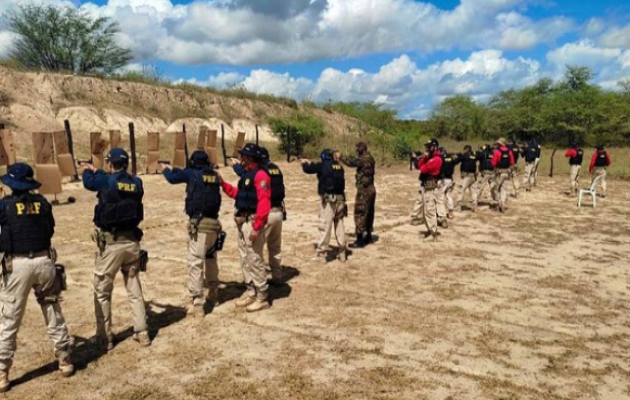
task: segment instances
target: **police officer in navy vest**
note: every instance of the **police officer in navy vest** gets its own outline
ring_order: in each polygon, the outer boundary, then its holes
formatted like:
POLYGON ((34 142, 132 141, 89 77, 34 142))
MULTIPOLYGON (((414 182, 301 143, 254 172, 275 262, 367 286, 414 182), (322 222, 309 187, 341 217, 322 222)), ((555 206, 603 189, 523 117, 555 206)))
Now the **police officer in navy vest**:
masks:
POLYGON ((93 342, 111 349, 114 344, 114 335, 111 328, 112 324, 111 301, 114 280, 117 273, 121 271, 132 311, 134 323, 134 333, 133 338, 143 346, 149 346, 151 342, 147 330, 146 311, 139 274, 146 267, 146 252, 141 251, 140 242, 142 235, 139 225, 143 219, 143 183, 139 178, 128 173, 129 155, 122 149, 113 147, 107 155, 105 161, 106 171, 97 169, 92 164, 82 163, 85 169, 82 176, 84 188, 96 192, 98 201, 94 211, 94 222, 97 228, 93 237, 97 244, 98 250, 94 270, 94 298, 96 321, 96 335, 93 342))
MULTIPOLYGON (((285 189, 283 173, 279 167, 274 163, 270 159, 269 151, 263 147, 259 147, 261 158, 261 166, 268 174, 270 178, 271 194, 271 209, 265 229, 265 234, 268 251, 269 266, 271 275, 271 283, 274 285, 282 285, 284 282, 281 251, 282 245, 282 230, 283 222, 286 218, 286 208, 284 203, 285 195, 285 189)), ((245 173, 245 169, 238 159, 231 159, 233 167, 233 171, 240 177, 245 173)))
POLYGON ((347 212, 345 200, 345 175, 343 167, 334 157, 334 151, 330 149, 324 149, 320 156, 321 162, 312 162, 306 159, 301 160, 303 172, 316 175, 318 180, 318 193, 321 199, 320 206, 320 222, 319 226, 320 234, 320 238, 317 245, 315 259, 321 259, 325 260, 329 246, 333 225, 335 230, 335 234, 338 244, 338 256, 341 262, 345 262, 347 255, 344 221, 347 212))
POLYGON ((494 181, 494 168, 492 164, 493 150, 489 144, 485 144, 477 153, 477 156, 479 164, 479 171, 480 175, 475 184, 475 197, 473 207, 473 211, 476 211, 479 202, 487 185, 491 191, 492 190, 494 181))
POLYGON ((579 178, 584 156, 584 152, 583 150, 576 141, 572 141, 569 149, 565 153, 565 157, 569 158, 570 172, 570 183, 571 193, 576 196, 579 186, 579 178))
POLYGON ((0 200, 0 250, 2 254, 2 281, 0 285, 2 312, 0 320, 0 393, 9 390, 10 386, 8 375, 16 348, 17 335, 26 307, 29 292, 33 289, 43 314, 50 339, 54 342, 55 355, 59 362, 59 368, 63 376, 71 376, 74 371, 70 358, 72 342, 58 301, 61 287, 54 263, 51 259, 50 248, 55 224, 50 203, 43 196, 30 192, 42 185, 34 180, 32 168, 25 163, 17 163, 10 167, 7 174, 1 177, 1 181, 12 190, 12 194, 0 200))
POLYGON ((265 226, 268 220, 271 208, 271 199, 270 178, 267 172, 261 167, 262 159, 260 148, 256 144, 248 143, 239 151, 244 171, 236 187, 220 178, 223 191, 231 198, 235 199, 235 220, 238 231, 238 250, 247 290, 236 302, 236 307, 243 307, 249 312, 256 312, 269 308, 267 274, 262 255, 265 239, 265 226))
POLYGON ((460 193, 457 205, 458 209, 461 211, 462 204, 464 199, 465 192, 468 190, 471 194, 472 203, 476 206, 477 202, 476 193, 474 189, 474 185, 477 177, 477 156, 470 145, 465 145, 463 151, 463 152, 457 154, 455 161, 456 164, 460 164, 460 193))
POLYGON ((268 250, 269 264, 271 275, 271 283, 275 285, 280 285, 284 283, 281 251, 282 247, 282 234, 283 222, 286 217, 286 210, 284 202, 286 193, 283 174, 279 166, 274 163, 270 160, 269 151, 265 148, 261 146, 260 150, 262 162, 261 166, 268 174, 270 178, 271 196, 271 208, 265 229, 265 234, 268 250))
POLYGON ((218 289, 219 283, 218 256, 217 251, 221 249, 224 235, 219 219, 219 213, 221 204, 220 181, 210 162, 208 155, 203 150, 195 150, 190 158, 189 167, 184 169, 174 168, 166 164, 161 164, 163 175, 170 184, 186 184, 185 212, 189 218, 188 232, 189 236, 188 247, 188 290, 192 305, 191 312, 198 316, 204 316, 204 277, 209 290, 205 301, 211 310, 218 305, 218 289))

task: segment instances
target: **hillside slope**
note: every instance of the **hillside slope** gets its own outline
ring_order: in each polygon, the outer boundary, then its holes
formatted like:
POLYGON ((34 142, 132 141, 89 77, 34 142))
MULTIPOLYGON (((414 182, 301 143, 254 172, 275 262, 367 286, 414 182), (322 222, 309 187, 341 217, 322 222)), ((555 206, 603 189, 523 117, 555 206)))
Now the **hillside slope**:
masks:
MULTIPOLYGON (((64 118, 69 120, 79 142, 85 141, 88 132, 120 129, 125 135, 129 122, 133 122, 137 133, 141 136, 150 131, 172 132, 181 130, 183 123, 193 136, 202 124, 218 131, 223 123, 227 138, 232 139, 237 131, 246 131, 248 141, 255 138, 255 126, 259 125, 260 140, 275 141, 266 122, 268 117, 279 117, 289 115, 295 108, 280 103, 223 96, 204 90, 193 90, 189 86, 181 89, 133 82, 126 82, 90 77, 82 77, 70 75, 16 71, 0 66, 0 121, 18 133, 17 140, 18 149, 30 146, 31 141, 29 132, 62 130, 64 118)), ((320 109, 311 109, 312 113, 324 121, 326 131, 331 134, 354 131, 358 122, 341 114, 329 113, 320 109)))

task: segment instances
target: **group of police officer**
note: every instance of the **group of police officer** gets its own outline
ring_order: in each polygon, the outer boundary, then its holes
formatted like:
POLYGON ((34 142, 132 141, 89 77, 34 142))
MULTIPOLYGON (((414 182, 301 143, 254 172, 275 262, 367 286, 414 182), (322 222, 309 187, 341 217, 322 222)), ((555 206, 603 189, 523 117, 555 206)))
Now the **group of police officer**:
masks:
MULTIPOLYGON (((452 218, 455 205, 452 195, 454 186, 453 179, 456 165, 460 164, 460 192, 456 207, 461 210, 466 192, 470 192, 472 201, 472 212, 477 211, 478 203, 485 188, 489 188, 497 209, 501 212, 506 211, 511 182, 514 197, 518 196, 517 174, 518 170, 517 163, 521 155, 525 161, 525 166, 522 187, 529 191, 537 184, 538 170, 541 153, 541 146, 534 140, 522 146, 518 145, 514 139, 510 144, 502 138, 496 141, 494 146, 484 145, 475 153, 470 145, 466 145, 461 153, 450 155, 445 149, 440 147, 437 139, 432 139, 425 143, 425 152, 421 155, 412 152, 413 163, 420 172, 421 189, 420 194, 414 205, 411 216, 412 225, 425 224, 427 228, 426 237, 437 241, 439 226, 448 227, 447 218, 452 218)), ((602 145, 598 145, 590 163, 589 170, 594 179, 599 177, 602 190, 602 197, 606 196, 606 170, 611 163, 609 154, 602 145)), ((569 158, 571 194, 576 194, 579 186, 578 182, 584 152, 575 141, 565 155, 569 158)))
MULTIPOLYGON (((270 308, 268 293, 269 284, 283 284, 282 255, 282 225, 286 218, 284 177, 280 168, 269 160, 269 151, 249 142, 240 151, 240 160, 231 160, 240 181, 235 186, 225 181, 204 151, 194 151, 184 169, 161 164, 165 179, 172 184, 186 184, 185 211, 189 218, 188 230, 187 283, 191 314, 201 316, 219 304, 218 253, 222 248, 225 235, 220 220, 221 190, 236 202, 234 217, 238 232, 238 252, 246 289, 235 304, 251 313, 270 308), (269 270, 263 262, 263 250, 266 243, 268 248, 269 270)), ((65 283, 63 266, 54 263, 55 251, 50 247, 55 225, 50 203, 42 196, 33 192, 42 185, 35 180, 32 168, 23 162, 11 166, 1 180, 13 192, 0 200, 0 249, 2 253, 2 279, 0 291, 0 393, 10 389, 9 371, 16 348, 16 338, 24 313, 29 290, 33 289, 41 308, 62 376, 71 376, 75 371, 70 357, 73 344, 58 300, 65 283)), ((114 148, 106 155, 104 171, 84 162, 83 184, 86 189, 98 193, 93 221, 96 228, 92 237, 98 248, 94 269, 94 298, 96 333, 89 343, 109 351, 115 346, 112 325, 111 299, 115 277, 121 271, 133 315, 134 327, 133 339, 143 347, 152 344, 147 329, 145 304, 139 273, 146 270, 148 255, 140 246, 143 233, 139 226, 144 217, 142 179, 127 172, 130 157, 123 149, 114 148)), ((462 153, 451 156, 433 139, 425 144, 425 153, 416 157, 415 164, 420 171, 421 191, 412 213, 412 224, 426 223, 427 237, 437 239, 438 223, 445 227, 455 208, 452 197, 454 165, 461 164, 461 192, 457 204, 460 209, 466 191, 471 191, 474 211, 485 186, 489 186, 500 211, 505 211, 508 195, 508 181, 514 180, 519 153, 526 161, 524 185, 528 191, 536 181, 536 170, 541 148, 534 142, 523 148, 497 140, 493 151, 487 144, 476 153, 467 145, 462 153)), ((333 230, 337 243, 337 259, 346 261, 348 247, 361 248, 372 243, 376 191, 374 187, 375 163, 364 142, 358 142, 354 158, 326 148, 317 162, 301 159, 303 172, 317 176, 320 201, 320 232, 315 259, 324 260, 331 250, 329 244, 333 230), (355 210, 356 241, 347 247, 343 218, 347 216, 345 173, 342 163, 357 169, 355 210)), ((605 176, 611 156, 599 145, 588 170, 595 176, 605 176)), ((575 188, 584 152, 576 143, 565 155, 571 159, 571 188, 575 188)))

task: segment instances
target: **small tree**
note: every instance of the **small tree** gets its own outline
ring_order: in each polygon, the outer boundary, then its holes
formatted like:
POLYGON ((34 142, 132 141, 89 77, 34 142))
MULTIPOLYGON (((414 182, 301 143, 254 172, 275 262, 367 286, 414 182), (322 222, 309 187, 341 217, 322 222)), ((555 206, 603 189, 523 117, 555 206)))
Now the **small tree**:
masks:
POLYGON ((118 46, 115 42, 115 35, 120 31, 118 24, 105 17, 93 18, 84 13, 72 8, 60 8, 50 5, 45 5, 20 7, 8 15, 10 29, 18 35, 10 56, 24 68, 72 72, 77 74, 110 73, 116 69, 125 65, 132 58, 130 50, 118 46))
POLYGON ((274 118, 270 120, 270 125, 275 135, 280 139, 279 150, 286 155, 290 148, 291 155, 304 156, 305 151, 312 147, 316 146, 324 135, 324 124, 320 119, 312 115, 298 112, 294 112, 289 118, 274 118))

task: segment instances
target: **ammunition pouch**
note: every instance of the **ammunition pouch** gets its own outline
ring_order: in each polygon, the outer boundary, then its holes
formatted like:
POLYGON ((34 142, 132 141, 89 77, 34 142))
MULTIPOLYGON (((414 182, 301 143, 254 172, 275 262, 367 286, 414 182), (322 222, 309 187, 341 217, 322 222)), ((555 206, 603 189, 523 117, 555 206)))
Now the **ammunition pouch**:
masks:
POLYGON ((68 290, 67 289, 67 282, 65 270, 65 266, 61 264, 54 264, 55 268, 55 274, 56 272, 55 279, 55 285, 59 293, 56 294, 58 294, 62 291, 68 290))
POLYGON ((426 192, 427 191, 434 190, 438 188, 438 181, 436 180, 428 179, 430 180, 423 181, 422 186, 426 192))
POLYGON ((192 217, 189 222, 188 227, 188 234, 191 239, 192 240, 196 241, 197 239, 197 235, 199 231, 199 225, 201 221, 202 217, 192 217))
POLYGON ((147 268, 148 260, 149 262, 148 252, 145 250, 140 250, 139 254, 138 269, 141 272, 146 272, 147 268))
POLYGON ((2 256, 2 261, 1 259, 2 265, 2 274, 11 274, 13 271, 13 267, 12 258, 8 257, 6 253, 0 253, 2 256))
POLYGON ((222 250, 227 234, 225 231, 222 231, 217 235, 217 239, 216 239, 214 244, 207 251, 205 255, 206 260, 207 259, 213 259, 215 253, 222 250))

